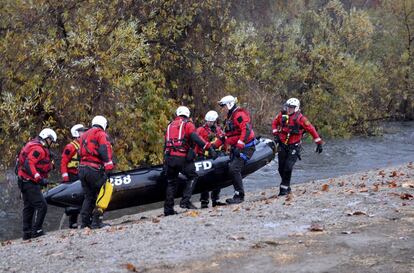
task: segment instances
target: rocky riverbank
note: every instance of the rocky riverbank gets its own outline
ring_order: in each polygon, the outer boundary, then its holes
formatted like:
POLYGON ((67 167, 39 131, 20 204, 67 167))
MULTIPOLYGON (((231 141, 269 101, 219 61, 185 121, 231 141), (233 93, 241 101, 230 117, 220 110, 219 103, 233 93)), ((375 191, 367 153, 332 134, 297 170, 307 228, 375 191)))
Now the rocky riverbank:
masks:
POLYGON ((25 242, 21 240, 4 241, 0 247, 0 272, 7 272, 409 272, 414 273, 414 163, 410 163, 391 168, 375 170, 293 186, 293 193, 287 197, 277 197, 277 188, 249 193, 246 202, 240 205, 189 211, 181 210, 177 216, 163 217, 161 209, 128 216, 112 221, 112 227, 99 230, 64 230, 52 232, 37 239, 25 242))

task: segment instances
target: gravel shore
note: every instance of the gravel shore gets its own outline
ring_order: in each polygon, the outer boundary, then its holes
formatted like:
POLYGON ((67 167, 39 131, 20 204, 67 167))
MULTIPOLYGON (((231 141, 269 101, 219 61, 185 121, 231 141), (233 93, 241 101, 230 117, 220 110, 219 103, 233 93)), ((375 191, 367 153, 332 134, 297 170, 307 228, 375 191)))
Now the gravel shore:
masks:
POLYGON ((51 232, 45 236, 25 242, 21 240, 3 241, 0 247, 0 272, 290 272, 414 272, 414 163, 410 163, 385 169, 379 169, 292 186, 294 192, 287 197, 277 197, 277 188, 249 193, 244 204, 190 211, 182 210, 177 216, 163 217, 161 209, 127 216, 111 221, 112 226, 99 230, 63 230, 51 232))

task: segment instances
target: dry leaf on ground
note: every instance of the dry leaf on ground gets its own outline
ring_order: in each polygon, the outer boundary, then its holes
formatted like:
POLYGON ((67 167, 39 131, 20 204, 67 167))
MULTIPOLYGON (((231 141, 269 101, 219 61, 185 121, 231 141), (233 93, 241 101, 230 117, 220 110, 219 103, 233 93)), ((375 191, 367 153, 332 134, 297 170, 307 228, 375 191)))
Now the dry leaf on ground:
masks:
POLYGON ((323 184, 321 190, 326 192, 329 191, 329 185, 327 184, 323 184))
POLYGON ((356 216, 363 215, 367 215, 367 213, 362 211, 355 211, 351 212, 353 211, 349 211, 345 213, 349 216, 356 216))
POLYGON ((128 271, 134 272, 138 272, 137 268, 131 263, 128 263, 123 265, 128 271))

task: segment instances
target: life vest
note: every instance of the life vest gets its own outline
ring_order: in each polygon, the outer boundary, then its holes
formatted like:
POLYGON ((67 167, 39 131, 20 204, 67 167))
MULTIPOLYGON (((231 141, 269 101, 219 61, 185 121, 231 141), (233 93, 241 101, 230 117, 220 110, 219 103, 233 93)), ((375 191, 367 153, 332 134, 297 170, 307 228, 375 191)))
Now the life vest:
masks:
POLYGON ((165 142, 166 152, 177 152, 180 154, 187 154, 188 151, 190 147, 187 138, 186 140, 185 129, 186 125, 188 121, 189 120, 182 118, 184 119, 176 119, 169 124, 167 128, 165 138, 165 142))
POLYGON ((99 151, 98 135, 100 132, 102 130, 96 127, 93 127, 87 131, 81 136, 80 141, 80 147, 79 152, 81 159, 81 163, 87 162, 93 164, 95 168, 100 168, 103 164, 103 162, 100 156, 99 151))
POLYGON ((76 141, 72 141, 71 144, 75 147, 76 151, 76 152, 69 162, 68 161, 67 167, 70 168, 77 168, 79 166, 80 160, 79 149, 80 151, 80 144, 76 141))
POLYGON ((302 135, 304 131, 303 127, 298 123, 298 118, 299 120, 302 116, 300 112, 296 112, 292 117, 286 114, 287 115, 282 115, 281 126, 282 126, 281 131, 286 134, 293 135, 302 135))
MULTIPOLYGON (((237 114, 241 112, 243 116, 249 120, 246 124, 246 134, 243 140, 242 141, 247 144, 253 140, 254 140, 255 136, 252 127, 251 118, 249 112, 243 108, 238 107, 230 113, 225 123, 225 134, 229 141, 228 144, 232 145, 235 143, 232 143, 235 139, 237 143, 237 137, 240 137, 243 133, 240 127, 235 124, 235 121, 237 114)), ((237 122, 241 123, 240 121, 237 122)))
POLYGON ((28 158, 29 153, 37 146, 42 149, 45 153, 45 157, 37 162, 35 166, 36 171, 43 176, 46 176, 48 172, 52 169, 49 150, 44 147, 41 142, 37 139, 33 139, 24 146, 19 154, 17 163, 18 175, 25 179, 29 179, 34 178, 33 175, 34 175, 30 169, 30 166, 26 162, 28 158))

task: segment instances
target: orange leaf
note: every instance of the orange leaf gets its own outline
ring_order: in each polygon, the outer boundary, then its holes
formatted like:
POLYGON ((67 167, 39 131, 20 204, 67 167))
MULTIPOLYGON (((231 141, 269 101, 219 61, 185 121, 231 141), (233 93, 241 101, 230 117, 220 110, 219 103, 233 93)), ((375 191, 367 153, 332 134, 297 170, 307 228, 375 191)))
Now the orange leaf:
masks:
POLYGON ((390 176, 391 177, 397 177, 398 175, 397 171, 394 170, 390 176))
POLYGON ((132 264, 130 263, 126 263, 128 264, 124 264, 125 268, 129 271, 134 272, 138 272, 137 268, 132 264))
POLYGON ((401 199, 405 200, 409 200, 413 198, 413 195, 406 193, 402 193, 400 196, 401 199))
POLYGON ((321 190, 326 192, 329 191, 329 185, 327 184, 323 184, 321 190))
POLYGON ((365 188, 362 188, 358 191, 361 192, 368 192, 368 188, 364 187, 365 188))

